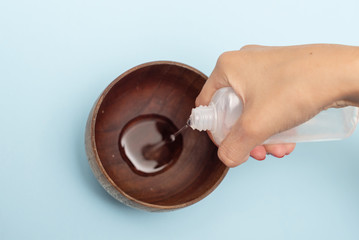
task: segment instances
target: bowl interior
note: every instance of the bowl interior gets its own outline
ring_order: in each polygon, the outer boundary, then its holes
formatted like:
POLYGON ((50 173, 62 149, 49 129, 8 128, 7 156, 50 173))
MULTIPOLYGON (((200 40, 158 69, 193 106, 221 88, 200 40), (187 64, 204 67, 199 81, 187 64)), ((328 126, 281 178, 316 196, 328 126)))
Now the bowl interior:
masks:
POLYGON ((95 112, 95 143, 100 161, 110 180, 119 191, 129 196, 142 204, 148 204, 160 206, 176 206, 190 204, 199 200, 211 192, 223 178, 226 173, 227 169, 218 159, 216 146, 212 143, 205 132, 195 131, 189 128, 182 133, 183 143, 183 148, 178 160, 167 169, 159 174, 152 176, 144 176, 137 174, 121 156, 119 148, 119 137, 124 126, 133 119, 141 115, 152 114, 163 116, 171 120, 176 127, 180 128, 185 125, 193 107, 196 97, 199 93, 206 79, 205 75, 187 66, 178 63, 164 62, 145 64, 130 70, 119 77, 107 88, 99 100, 99 106, 95 112))

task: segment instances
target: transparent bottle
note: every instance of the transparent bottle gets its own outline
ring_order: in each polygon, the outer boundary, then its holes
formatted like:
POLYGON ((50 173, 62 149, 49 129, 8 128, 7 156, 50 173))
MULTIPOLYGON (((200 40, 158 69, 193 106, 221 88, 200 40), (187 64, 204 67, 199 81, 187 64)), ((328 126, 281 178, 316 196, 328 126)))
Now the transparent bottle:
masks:
MULTIPOLYGON (((302 124, 294 128, 275 135, 266 140, 263 144, 290 143, 318 141, 339 140, 348 137, 353 133, 358 122, 359 112, 359 108, 350 106, 342 108, 332 108, 321 112, 313 118, 302 124)), ((231 128, 239 118, 242 112, 243 106, 242 102, 231 87, 228 87, 217 90, 208 106, 201 106, 193 108, 189 120, 189 126, 193 129, 201 131, 206 130, 210 131, 216 143, 220 144, 229 132, 231 128)))

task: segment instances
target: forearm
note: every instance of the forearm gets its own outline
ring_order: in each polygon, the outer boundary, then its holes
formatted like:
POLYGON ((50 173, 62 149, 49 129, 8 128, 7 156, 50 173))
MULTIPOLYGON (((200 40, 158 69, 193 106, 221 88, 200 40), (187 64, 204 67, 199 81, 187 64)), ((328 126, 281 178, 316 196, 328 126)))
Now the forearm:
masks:
MULTIPOLYGON (((323 68, 319 73, 322 76, 329 79, 322 79, 322 84, 330 83, 333 88, 330 88, 332 99, 330 100, 338 106, 354 105, 359 107, 359 47, 340 45, 320 44, 322 45, 315 45, 317 50, 322 54, 320 61, 323 68)), ((312 51, 314 55, 316 50, 312 51)))
POLYGON ((281 64, 282 68, 279 68, 284 74, 283 78, 288 79, 289 83, 301 89, 307 89, 309 92, 315 90, 316 95, 303 93, 301 96, 306 96, 315 97, 310 100, 321 105, 325 108, 330 107, 340 107, 350 105, 359 106, 359 47, 331 44, 313 44, 309 45, 304 45, 287 47, 276 50, 277 55, 281 50, 286 60, 285 64, 281 64), (316 101, 321 98, 321 103, 316 101))

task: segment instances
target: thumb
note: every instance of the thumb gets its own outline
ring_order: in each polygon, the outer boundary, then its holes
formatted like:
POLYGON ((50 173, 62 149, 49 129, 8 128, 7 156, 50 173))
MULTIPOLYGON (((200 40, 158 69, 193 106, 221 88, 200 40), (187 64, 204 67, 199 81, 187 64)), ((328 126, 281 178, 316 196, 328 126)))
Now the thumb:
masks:
POLYGON ((255 115, 251 115, 251 114, 247 112, 243 112, 241 118, 232 126, 231 130, 226 137, 222 142, 219 147, 218 152, 218 156, 225 165, 229 167, 235 167, 247 161, 250 155, 250 151, 255 147, 262 144, 269 136, 265 131, 261 131, 261 129, 266 129, 260 126, 263 125, 263 121, 258 121, 255 115))

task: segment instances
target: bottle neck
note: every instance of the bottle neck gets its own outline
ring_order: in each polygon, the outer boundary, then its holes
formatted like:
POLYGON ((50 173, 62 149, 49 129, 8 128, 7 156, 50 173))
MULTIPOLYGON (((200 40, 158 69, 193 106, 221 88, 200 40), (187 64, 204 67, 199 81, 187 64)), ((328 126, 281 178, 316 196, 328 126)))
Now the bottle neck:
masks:
POLYGON ((195 130, 204 131, 215 131, 216 115, 215 108, 213 104, 208 105, 210 106, 200 106, 192 109, 192 111, 188 122, 190 127, 195 130))

